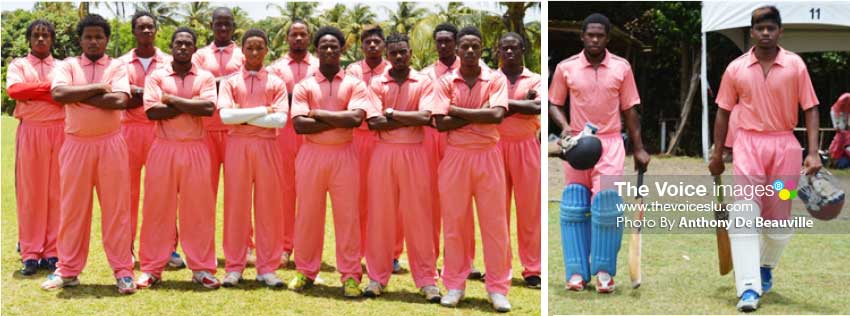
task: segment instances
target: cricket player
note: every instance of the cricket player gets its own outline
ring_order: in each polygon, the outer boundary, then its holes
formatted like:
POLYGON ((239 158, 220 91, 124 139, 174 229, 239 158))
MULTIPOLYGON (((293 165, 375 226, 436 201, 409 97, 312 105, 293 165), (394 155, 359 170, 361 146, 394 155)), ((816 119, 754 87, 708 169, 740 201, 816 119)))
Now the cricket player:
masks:
MULTIPOLYGON (((441 78, 447 74, 457 69, 462 65, 457 53, 457 42, 456 38, 458 30, 455 25, 448 23, 443 23, 434 28, 433 35, 439 59, 433 64, 419 71, 430 77, 437 87, 441 78)), ((447 143, 447 133, 439 131, 435 128, 426 129, 424 144, 428 153, 431 164, 433 187, 437 187, 439 164, 444 155, 447 143)), ((441 235, 441 219, 439 203, 434 204, 434 233, 435 247, 438 255, 441 235)), ((470 254, 470 262, 474 261, 475 249, 475 239, 473 234, 464 238, 469 241, 465 253, 470 254)), ((471 266, 468 279, 480 279, 484 276, 477 268, 471 266)), ((467 223, 468 227, 464 232, 474 233, 474 218, 467 223)), ((434 200, 439 201, 439 190, 434 190, 434 200)), ((483 61, 478 61, 481 68, 489 69, 483 61)))
POLYGON ((54 59, 51 52, 55 37, 55 30, 52 23, 39 19, 30 23, 26 31, 26 38, 31 50, 26 57, 14 59, 8 66, 6 77, 6 90, 9 96, 16 101, 14 115, 20 122, 16 135, 15 182, 19 245, 23 266, 20 273, 26 276, 35 274, 40 267, 54 272, 58 260, 57 247, 60 213, 60 187, 58 155, 64 139, 64 121, 65 113, 62 105, 54 101, 50 93, 51 82, 53 78, 52 70, 61 62, 54 59))
POLYGON ((271 287, 283 287, 284 283, 275 274, 275 270, 279 267, 283 250, 283 213, 279 210, 283 202, 282 169, 282 159, 277 140, 278 129, 284 127, 288 113, 288 99, 285 81, 271 74, 262 64, 268 51, 268 40, 265 32, 258 29, 249 29, 242 37, 242 53, 247 59, 241 72, 223 81, 221 85, 218 104, 223 122, 232 126, 228 138, 226 155, 232 158, 225 161, 224 245, 227 275, 224 280, 225 287, 238 284, 246 265, 247 244, 245 240, 250 238, 252 219, 256 222, 257 267, 257 280, 271 287), (252 216, 252 200, 254 212, 252 216))
POLYGON ((498 52, 501 66, 499 70, 508 80, 508 111, 503 121, 498 127, 500 137, 499 144, 505 164, 506 186, 506 207, 507 223, 510 223, 511 197, 512 191, 516 207, 518 248, 520 260, 524 268, 522 275, 527 286, 531 288, 540 288, 541 263, 540 198, 540 143, 538 137, 540 126, 540 95, 541 77, 523 66, 523 58, 525 51, 525 42, 518 33, 509 32, 502 35, 498 43, 498 52))
POLYGON ((504 199, 506 195, 505 169, 502 154, 497 145, 499 138, 497 126, 501 122, 508 108, 507 82, 504 76, 497 71, 482 68, 479 63, 483 46, 481 33, 476 27, 466 26, 457 33, 457 55, 461 57, 460 67, 441 78, 440 86, 435 93, 434 111, 436 127, 441 131, 446 131, 448 143, 444 157, 440 163, 438 176, 441 212, 443 218, 445 251, 444 256, 443 283, 449 292, 440 300, 443 306, 454 307, 464 298, 466 279, 470 271, 472 255, 468 253, 470 240, 474 235, 474 227, 468 225, 474 215, 470 206, 474 198, 477 211, 483 244, 486 273, 486 288, 494 308, 502 313, 512 308, 506 296, 510 285, 511 273, 511 255, 504 199))
MULTIPOLYGON (((303 141, 303 135, 296 135, 292 121, 290 117, 283 129, 279 131, 277 139, 283 161, 281 169, 283 173, 282 179, 283 191, 283 202, 282 206, 284 219, 283 234, 284 249, 281 258, 281 265, 288 265, 294 246, 294 233, 296 202, 295 177, 295 160, 299 149, 303 141)), ((288 109, 291 104, 292 92, 296 84, 305 78, 314 74, 319 64, 318 59, 308 52, 308 47, 310 43, 310 36, 308 24, 304 21, 299 19, 294 19, 288 28, 286 40, 289 46, 289 51, 280 59, 268 67, 268 71, 284 80, 289 98, 288 109)))
MULTIPOLYGON (((245 59, 240 50, 232 39, 235 27, 232 11, 226 7, 218 7, 212 13, 210 27, 213 31, 214 37, 213 43, 198 50, 193 56, 192 62, 201 69, 212 73, 216 78, 217 85, 232 74, 239 72, 245 59)), ((204 126, 207 134, 206 141, 210 149, 211 162, 212 186, 215 195, 217 195, 219 182, 220 171, 225 160, 226 143, 228 127, 222 123, 217 110, 213 116, 204 118, 204 126)))
POLYGON ((76 27, 83 55, 68 58, 55 69, 51 86, 51 93, 54 100, 65 105, 65 140, 59 153, 60 191, 60 218, 58 240, 59 261, 56 269, 41 286, 46 290, 79 285, 78 276, 84 268, 87 260, 91 225, 93 188, 97 190, 101 209, 102 240, 107 259, 112 269, 120 294, 131 294, 137 290, 133 279, 133 261, 131 252, 129 166, 127 146, 120 132, 121 115, 129 99, 130 89, 125 64, 119 60, 110 58, 105 53, 111 31, 110 24, 99 15, 91 14, 82 18, 76 27))
MULTIPOLYGON (((383 57, 386 48, 384 32, 380 26, 367 27, 360 35, 361 49, 365 58, 349 65, 346 69, 346 74, 358 78, 368 85, 373 78, 385 74, 392 65, 383 57)), ((370 130, 365 121, 361 126, 355 129, 353 143, 358 154, 361 175, 368 175, 370 161, 376 142, 375 132, 370 130)), ((366 226, 368 221, 368 181, 361 181, 360 185, 359 206, 361 229, 361 251, 365 254, 367 242, 366 226)), ((398 259, 403 249, 403 240, 401 232, 402 226, 400 222, 393 226, 398 228, 398 238, 395 248, 395 253, 393 259, 393 271, 397 273, 400 269, 398 259)))
MULTIPOLYGON (((754 9, 751 18, 750 34, 756 45, 726 67, 716 99, 719 108, 715 122, 714 140, 718 145, 726 139, 731 111, 739 112, 738 128, 733 147, 734 152, 733 161, 736 185, 771 185, 776 179, 798 180, 802 164, 806 174, 815 174, 822 166, 818 154, 819 101, 816 96, 804 61, 797 55, 779 46, 778 42, 783 33, 782 22, 779 10, 771 5, 754 9), (802 162, 801 147, 792 132, 798 121, 798 109, 803 109, 807 131, 808 154, 802 162)), ((761 296, 773 287, 772 270, 777 265, 782 252, 789 242, 792 234, 789 230, 767 229, 757 232, 754 227, 730 226, 729 236, 736 281, 737 309, 747 312, 757 310, 761 296)), ((737 217, 748 217, 752 220, 759 216, 765 219, 781 220, 790 218, 791 200, 783 201, 775 195, 771 197, 736 197, 737 203, 755 204, 754 212, 729 212, 730 222, 734 224, 737 217)), ((724 170, 721 147, 716 145, 708 165, 712 175, 721 175, 724 170)))
POLYGON ((584 48, 580 53, 568 58, 557 65, 549 89, 549 107, 550 117, 561 129, 563 138, 575 136, 588 122, 598 127, 597 135, 602 143, 602 155, 596 165, 587 170, 577 170, 564 162, 566 185, 562 209, 569 210, 561 214, 562 238, 568 290, 583 291, 592 274, 597 277, 596 288, 597 293, 609 293, 613 291, 617 255, 620 247, 623 228, 617 226, 617 218, 624 215, 616 206, 624 201, 613 188, 604 184, 613 183, 609 178, 603 182, 603 177, 619 177, 623 175, 625 155, 624 144, 620 132, 622 114, 629 137, 632 141, 635 169, 645 171, 651 158, 645 150, 641 139, 639 114, 637 110, 640 100, 631 67, 627 60, 613 54, 606 49, 612 24, 606 16, 594 12, 583 21, 581 37, 584 48), (568 96, 571 120, 567 122, 564 111, 568 96))
POLYGON ((337 262, 345 297, 358 297, 362 294, 359 285, 362 275, 361 266, 361 238, 358 207, 359 184, 361 180, 356 150, 352 144, 353 132, 362 122, 373 101, 364 83, 355 77, 346 75, 340 65, 345 39, 341 31, 334 27, 321 27, 312 41, 319 59, 319 67, 316 73, 297 84, 294 89, 291 112, 296 132, 305 135, 305 141, 298 153, 296 161, 296 184, 298 195, 295 230, 295 249, 296 277, 289 282, 288 287, 296 291, 301 291, 312 285, 319 272, 323 249, 327 196, 329 192, 333 207, 337 262))
POLYGON ((403 233, 408 244, 408 257, 414 282, 428 302, 439 302, 441 295, 435 281, 437 277, 436 264, 437 254, 434 250, 432 235, 432 203, 438 203, 432 199, 430 171, 423 167, 428 165, 428 159, 422 143, 424 136, 423 130, 431 121, 433 85, 428 77, 410 68, 411 51, 407 35, 393 33, 386 40, 387 58, 392 64, 392 68, 385 74, 374 77, 370 84, 370 89, 379 102, 369 113, 368 124, 370 129, 377 131, 378 140, 372 155, 367 177, 369 214, 366 229, 367 234, 366 255, 368 272, 370 281, 364 292, 365 297, 380 297, 395 267, 391 264, 399 239, 399 221, 403 224, 403 233))
POLYGON ((156 137, 149 153, 146 167, 145 192, 140 240, 140 264, 142 273, 136 281, 138 288, 148 288, 160 282, 162 272, 169 260, 177 236, 178 208, 179 212, 179 238, 185 252, 189 269, 193 271, 192 281, 210 289, 218 289, 221 284, 215 276, 217 265, 215 253, 215 201, 210 182, 208 149, 203 141, 204 133, 202 118, 212 116, 216 99, 215 80, 212 74, 199 68, 190 61, 196 50, 197 35, 192 29, 180 27, 171 36, 171 48, 174 60, 148 75, 145 83, 144 106, 147 117, 156 122, 156 137))
MULTIPOLYGON (((148 11, 137 11, 131 19, 131 27, 137 46, 119 59, 127 65, 127 71, 131 89, 131 97, 128 103, 127 110, 123 113, 121 130, 127 144, 130 163, 131 211, 131 231, 132 245, 134 245, 137 231, 141 178, 141 172, 154 139, 154 122, 149 120, 144 111, 143 102, 145 79, 147 75, 171 62, 172 57, 154 46, 154 40, 158 31, 156 18, 148 11)), ((183 268, 185 264, 178 253, 174 250, 168 264, 175 268, 183 268)))

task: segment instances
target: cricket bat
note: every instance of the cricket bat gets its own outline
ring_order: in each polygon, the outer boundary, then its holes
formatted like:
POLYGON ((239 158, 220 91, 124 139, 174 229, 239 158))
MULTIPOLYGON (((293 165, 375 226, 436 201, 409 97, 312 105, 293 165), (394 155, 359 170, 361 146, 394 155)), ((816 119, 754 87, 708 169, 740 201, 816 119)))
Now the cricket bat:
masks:
MULTIPOLYGON (((716 227, 716 237, 719 269, 720 275, 727 275, 733 268, 731 253, 730 242, 727 230, 721 227, 716 227)), ((714 215, 715 220, 728 220, 728 214, 724 206, 721 211, 715 210, 714 215)), ((720 205, 724 205, 724 198, 722 190, 718 190, 717 200, 720 205)), ((721 176, 714 176, 714 181, 716 186, 721 186, 721 176)))
MULTIPOLYGON (((629 271, 633 289, 638 288, 641 284, 641 250, 642 246, 641 235, 641 226, 638 226, 635 230, 631 237, 631 240, 629 244, 629 271)), ((637 212, 634 219, 640 222, 643 218, 644 207, 643 198, 639 192, 636 198, 639 204, 637 212)), ((643 185, 643 181, 644 171, 639 171, 637 177, 637 184, 639 188, 643 185)))

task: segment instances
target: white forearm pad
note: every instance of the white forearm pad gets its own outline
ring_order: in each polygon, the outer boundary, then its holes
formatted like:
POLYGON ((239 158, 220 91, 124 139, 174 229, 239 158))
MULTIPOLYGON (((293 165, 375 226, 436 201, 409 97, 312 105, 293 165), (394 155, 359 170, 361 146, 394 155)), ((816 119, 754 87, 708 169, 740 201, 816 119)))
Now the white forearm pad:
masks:
POLYGON ((764 266, 774 268, 776 267, 783 251, 789 243, 793 233, 792 229, 782 228, 763 228, 761 235, 761 266, 764 266))
POLYGON ((250 125, 267 128, 284 128, 287 118, 287 114, 280 112, 276 112, 259 117, 254 119, 247 122, 250 125))
POLYGON ((251 108, 241 108, 237 109, 229 108, 221 109, 220 114, 223 124, 240 124, 245 123, 262 116, 266 115, 267 111, 266 107, 255 107, 251 108))
POLYGON ((748 200, 739 200, 734 203, 729 211, 729 236, 733 262, 736 284, 737 296, 739 297, 747 290, 755 290, 760 296, 762 293, 760 271, 760 257, 759 236, 754 226, 755 218, 760 216, 760 208, 754 201, 748 200), (735 223, 740 223, 739 218, 747 220, 752 226, 746 227, 742 225, 737 227, 735 223))

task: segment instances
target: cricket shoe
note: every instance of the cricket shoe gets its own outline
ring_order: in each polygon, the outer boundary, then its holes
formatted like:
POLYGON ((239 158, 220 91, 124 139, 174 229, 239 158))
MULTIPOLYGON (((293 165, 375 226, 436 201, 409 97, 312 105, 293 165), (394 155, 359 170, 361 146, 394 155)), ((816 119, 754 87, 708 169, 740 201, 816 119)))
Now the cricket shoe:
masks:
POLYGON ((160 279, 154 275, 149 273, 144 272, 140 274, 140 275, 135 282, 137 287, 137 288, 142 289, 149 288, 154 285, 160 282, 160 279))
POLYGON ((272 272, 263 274, 257 276, 256 280, 259 282, 264 284, 269 287, 274 288, 281 288, 285 286, 284 282, 278 278, 276 274, 272 272))
POLYGON ((434 285, 429 285, 422 288, 421 287, 420 293, 424 296, 426 300, 432 303, 439 303, 442 297, 442 296, 438 287, 434 285))
POLYGON ((583 277, 579 274, 575 274, 570 277, 570 278, 566 284, 566 289, 572 291, 581 291, 585 289, 586 283, 583 279, 583 277))
POLYGON ((168 266, 172 268, 179 269, 185 268, 186 266, 185 261, 181 258, 180 254, 175 251, 171 253, 171 255, 168 262, 168 266))
POLYGON ((464 290, 450 289, 445 296, 442 297, 440 302, 442 306, 451 307, 456 307, 460 301, 464 298, 464 290))
POLYGON ((497 312, 504 313, 511 311, 511 305, 505 295, 498 293, 489 293, 489 298, 493 307, 497 312))
POLYGON ((207 271, 197 271, 193 273, 192 282, 201 284, 204 288, 211 289, 218 289, 222 285, 216 277, 211 273, 207 271))
POLYGON ((28 260, 24 260, 22 269, 20 271, 22 275, 26 276, 30 276, 36 274, 39 266, 39 261, 34 259, 30 259, 28 260))
POLYGON ((362 296, 362 291, 359 287, 359 282, 353 278, 349 278, 344 281, 343 288, 343 293, 345 298, 356 298, 362 296))
POLYGON ((525 283, 527 288, 536 289, 540 289, 541 287, 541 280, 540 276, 534 275, 530 275, 532 276, 525 277, 524 280, 525 283))
POLYGON ((614 291, 615 287, 614 281, 610 274, 601 270, 597 275, 597 284, 596 289, 598 293, 611 293, 614 291))
POLYGON ((120 294, 132 294, 136 292, 137 288, 135 282, 131 276, 127 276, 116 279, 116 286, 120 294))
POLYGON ((771 289, 773 284, 772 279, 772 268, 770 267, 760 267, 761 280, 762 284, 762 294, 766 293, 771 289))
POLYGON ((311 279, 305 275, 301 272, 296 272, 296 276, 288 283, 289 290, 290 289, 297 292, 302 291, 309 288, 314 284, 314 280, 311 279))
POLYGON ((58 262, 58 258, 56 257, 50 257, 45 259, 41 259, 39 262, 39 268, 49 270, 47 271, 52 272, 56 270, 56 266, 58 262))
POLYGON ((744 312, 752 312, 757 310, 760 297, 754 290, 746 290, 742 295, 737 305, 737 310, 744 312))
POLYGON ((239 283, 242 279, 242 274, 243 273, 234 271, 232 272, 228 272, 225 276, 222 283, 222 286, 227 287, 233 287, 239 284, 239 283))
POLYGON ((395 274, 399 274, 401 271, 401 267, 400 263, 398 259, 393 259, 393 266, 392 273, 395 274))
POLYGON ((371 279, 369 283, 366 287, 363 293, 363 296, 370 298, 375 298, 381 295, 383 291, 383 287, 379 282, 372 280, 371 279))
POLYGON ((483 276, 482 272, 474 267, 473 265, 470 269, 470 272, 467 279, 472 280, 480 280, 483 276))
POLYGON ((74 287, 80 284, 79 280, 76 276, 67 278, 62 277, 54 273, 47 276, 47 280, 40 285, 43 290, 52 290, 67 287, 74 287))

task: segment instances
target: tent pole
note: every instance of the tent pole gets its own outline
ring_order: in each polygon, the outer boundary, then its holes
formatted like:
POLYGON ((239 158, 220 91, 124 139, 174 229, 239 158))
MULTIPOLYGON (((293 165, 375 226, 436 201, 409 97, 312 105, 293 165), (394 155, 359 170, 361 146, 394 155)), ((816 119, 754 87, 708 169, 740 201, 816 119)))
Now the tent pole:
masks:
POLYGON ((708 86, 707 77, 707 52, 707 41, 706 32, 702 32, 701 47, 702 51, 701 58, 701 87, 702 105, 703 103, 702 112, 702 143, 703 155, 705 162, 708 162, 709 154, 709 128, 708 107, 709 105, 707 91, 708 86))

